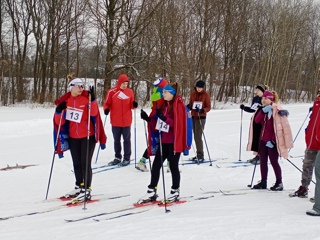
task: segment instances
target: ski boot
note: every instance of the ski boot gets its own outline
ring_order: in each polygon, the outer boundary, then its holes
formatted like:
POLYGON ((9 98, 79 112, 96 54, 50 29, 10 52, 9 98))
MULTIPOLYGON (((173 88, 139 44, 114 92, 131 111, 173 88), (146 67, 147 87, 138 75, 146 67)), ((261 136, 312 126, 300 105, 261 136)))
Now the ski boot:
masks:
POLYGON ((259 165, 260 163, 260 159, 258 155, 253 158, 248 160, 247 161, 247 162, 252 164, 255 165, 259 165))
POLYGON ((254 189, 267 189, 267 182, 262 180, 258 182, 259 183, 255 185, 251 188, 254 189))
POLYGON ((288 195, 291 197, 297 197, 304 198, 308 197, 308 188, 304 186, 300 186, 298 189, 298 190, 291 194, 288 195))
POLYGON ((76 198, 72 199, 71 203, 74 204, 81 202, 90 201, 91 199, 91 187, 89 187, 85 192, 85 189, 82 189, 80 193, 76 198))
POLYGON ((306 213, 307 215, 312 216, 320 216, 320 213, 312 209, 313 210, 308 210, 306 213))
POLYGON ((283 184, 284 183, 280 182, 277 181, 271 188, 270 186, 270 190, 275 191, 282 191, 283 189, 283 184))
POLYGON ((60 197, 60 199, 73 198, 77 197, 80 193, 81 192, 81 188, 79 186, 75 186, 75 188, 69 192, 65 194, 66 195, 60 197))
POLYGON ((125 160, 125 159, 119 164, 122 166, 126 166, 130 164, 130 158, 129 160, 125 160))
POLYGON ((142 204, 151 202, 155 202, 158 196, 157 193, 157 187, 153 188, 148 188, 147 192, 142 198, 138 200, 137 204, 142 204))
POLYGON ((176 202, 179 201, 180 191, 179 189, 171 189, 170 193, 166 198, 166 203, 176 202))
POLYGON ((117 158, 114 159, 114 160, 108 163, 108 166, 112 166, 117 165, 121 163, 121 159, 117 158))
POLYGON ((149 171, 146 166, 146 160, 143 156, 138 163, 136 167, 137 169, 143 172, 147 172, 149 171))

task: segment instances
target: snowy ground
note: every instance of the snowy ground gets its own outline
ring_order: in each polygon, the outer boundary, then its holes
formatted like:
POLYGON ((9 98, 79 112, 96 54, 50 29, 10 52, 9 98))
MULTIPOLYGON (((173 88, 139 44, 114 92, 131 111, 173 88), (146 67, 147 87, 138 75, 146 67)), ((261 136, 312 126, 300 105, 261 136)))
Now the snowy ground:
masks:
MULTIPOLYGON (((225 196, 220 193, 213 193, 214 197, 206 200, 192 201, 181 205, 169 207, 171 213, 165 213, 165 209, 155 206, 140 214, 107 220, 102 219, 115 217, 120 214, 143 210, 139 209, 97 217, 100 221, 87 220, 68 224, 64 219, 75 219, 103 212, 109 212, 130 206, 144 194, 150 179, 150 174, 137 171, 133 164, 127 167, 98 173, 93 176, 93 194, 98 198, 103 198, 129 194, 129 196, 114 200, 106 200, 96 203, 87 204, 87 210, 83 210, 82 206, 70 208, 64 208, 41 214, 19 217, 0 221, 0 240, 73 239, 229 239, 320 239, 319 232, 320 218, 307 216, 305 212, 313 206, 307 199, 289 198, 287 193, 299 187, 301 173, 285 160, 280 160, 283 173, 283 180, 286 191, 280 192, 244 190, 251 181, 254 166, 243 167, 225 162, 239 161, 240 118, 241 114, 237 104, 222 110, 212 110, 208 116, 205 134, 212 160, 217 159, 212 166, 208 164, 196 165, 181 165, 181 196, 193 196, 198 197, 211 196, 201 191, 237 190, 232 193, 245 193, 240 195, 225 196)), ((53 109, 21 107, 0 107, 0 168, 7 166, 33 164, 37 166, 0 172, 1 193, 0 218, 19 214, 35 212, 53 208, 64 203, 54 199, 71 190, 74 183, 70 153, 66 153, 64 159, 55 159, 48 200, 44 202, 53 155, 52 124, 53 109)), ((306 117, 311 104, 293 104, 284 106, 290 113, 289 119, 295 136, 306 117)), ((143 123, 137 109, 136 128, 132 125, 132 137, 133 159, 135 156, 134 133, 136 129, 136 159, 140 158, 146 146, 143 123)), ((113 140, 109 120, 105 128, 108 138, 107 149, 100 152, 97 165, 93 163, 93 167, 104 165, 113 159, 113 140)), ((292 162, 301 168, 302 160, 298 156, 303 155, 305 149, 303 127, 290 153, 292 162)), ((243 127, 241 160, 245 161, 253 156, 245 150, 251 114, 243 113, 243 127)), ((168 193, 171 185, 171 175, 165 172, 165 185, 168 193)), ((268 187, 272 186, 275 180, 271 165, 269 171, 268 187)), ((159 183, 159 195, 163 197, 162 177, 159 183)), ((259 167, 257 168, 254 183, 260 179, 259 167)), ((314 195, 314 185, 310 185, 309 197, 314 195)), ((180 163, 187 162, 188 157, 183 157, 180 163)), ((191 149, 191 156, 195 155, 191 149)))

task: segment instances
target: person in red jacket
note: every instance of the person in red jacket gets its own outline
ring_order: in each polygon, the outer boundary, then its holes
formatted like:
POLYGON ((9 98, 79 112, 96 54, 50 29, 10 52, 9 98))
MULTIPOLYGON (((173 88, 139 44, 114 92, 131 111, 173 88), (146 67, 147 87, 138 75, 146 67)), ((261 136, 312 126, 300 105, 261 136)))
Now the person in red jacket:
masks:
POLYGON ((65 198, 75 198, 79 201, 87 200, 91 200, 91 190, 92 176, 91 161, 95 147, 96 142, 100 141, 101 145, 101 149, 105 149, 106 137, 103 127, 97 103, 94 92, 94 87, 90 87, 90 92, 84 90, 84 86, 82 80, 69 75, 68 78, 70 81, 68 85, 69 92, 65 94, 55 101, 57 106, 54 116, 55 137, 59 139, 57 146, 56 151, 62 158, 62 152, 69 149, 71 153, 76 181, 75 184, 75 188, 70 192, 63 196, 65 198), (57 136, 57 127, 60 126, 59 136, 57 136), (87 144, 89 144, 89 152, 87 152, 87 144), (90 111, 90 120, 89 117, 89 109, 90 111), (90 124, 88 129, 89 122, 90 124))
POLYGON ((315 134, 317 126, 320 123, 318 119, 319 118, 320 102, 320 92, 318 89, 317 97, 312 107, 309 108, 309 113, 312 111, 308 125, 305 131, 305 139, 306 147, 303 161, 301 179, 301 184, 297 190, 289 196, 293 197, 299 197, 303 198, 308 197, 309 186, 311 182, 317 154, 320 149, 320 143, 317 139, 317 135, 315 134))
POLYGON ((192 159, 193 161, 202 162, 204 161, 204 156, 202 136, 204 129, 206 121, 206 117, 207 113, 211 110, 211 103, 210 96, 205 90, 205 82, 199 79, 196 83, 194 88, 195 90, 196 91, 192 92, 188 106, 188 108, 192 110, 191 112, 192 116, 194 139, 196 145, 197 153, 196 151, 196 156, 192 159))
MULTIPOLYGON (((156 116, 149 119, 145 115, 145 119, 153 129, 153 131, 158 131, 160 135, 159 140, 160 144, 156 151, 155 157, 152 165, 151 174, 151 180, 148 186, 147 194, 141 199, 137 203, 142 203, 156 201, 157 197, 157 187, 160 175, 160 170, 165 160, 168 159, 170 163, 170 167, 172 179, 172 184, 170 194, 165 198, 169 201, 177 201, 180 194, 180 180, 179 161, 181 153, 186 149, 190 149, 187 145, 187 114, 184 102, 178 91, 178 83, 175 83, 165 86, 163 90, 163 98, 154 103, 157 107, 152 109, 150 116, 156 116)), ((152 144, 148 144, 149 151, 150 155, 152 151, 152 144)))
POLYGON ((132 89, 128 88, 129 82, 129 78, 126 74, 122 74, 118 76, 118 80, 115 87, 109 90, 106 95, 105 101, 103 106, 105 115, 108 115, 110 111, 110 122, 112 126, 112 131, 114 139, 114 143, 115 159, 107 165, 116 165, 120 164, 123 166, 130 164, 131 150, 131 135, 132 113, 132 109, 137 108, 138 106, 137 102, 134 101, 134 94, 132 89), (124 147, 123 162, 121 152, 122 148, 121 145, 121 135, 123 138, 123 149, 124 147))
MULTIPOLYGON (((311 210, 306 211, 306 214, 312 216, 320 216, 320 153, 319 155, 320 149, 320 140, 319 142, 320 137, 319 132, 320 134, 320 119, 319 115, 320 111, 320 87, 318 84, 318 89, 316 101, 315 99, 313 106, 310 110, 312 112, 309 123, 306 130, 305 139, 307 147, 305 153, 305 157, 303 163, 303 168, 302 179, 301 183, 303 184, 303 179, 305 183, 309 184, 312 179, 313 169, 314 168, 316 183, 315 187, 314 200, 314 204, 311 210), (307 158, 307 153, 309 153, 309 158, 307 158), (311 153, 313 154, 311 157, 311 153)), ((308 186, 307 184, 304 190, 298 194, 301 196, 307 196, 308 186)), ((302 185, 299 189, 304 186, 302 185)))

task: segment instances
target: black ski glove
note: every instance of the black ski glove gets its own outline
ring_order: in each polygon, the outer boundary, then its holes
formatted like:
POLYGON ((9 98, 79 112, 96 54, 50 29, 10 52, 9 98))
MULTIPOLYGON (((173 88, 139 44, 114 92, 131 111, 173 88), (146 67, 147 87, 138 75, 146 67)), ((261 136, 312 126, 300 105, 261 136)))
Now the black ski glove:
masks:
POLYGON ((67 104, 68 103, 64 101, 62 102, 56 107, 56 111, 57 113, 61 113, 65 108, 66 110, 67 104))
POLYGON ((138 103, 134 101, 133 102, 133 107, 136 108, 138 107, 138 103))
POLYGON ((156 116, 157 114, 158 118, 165 122, 167 118, 166 115, 165 117, 161 109, 157 109, 156 112, 156 116))
POLYGON ((244 110, 245 106, 246 105, 242 104, 240 105, 240 109, 244 110))
POLYGON ((91 96, 91 101, 93 101, 97 98, 95 98, 94 86, 90 86, 89 88, 89 92, 91 96))
POLYGON ((150 119, 146 112, 145 112, 142 108, 141 111, 140 115, 141 119, 146 120, 144 121, 150 122, 151 121, 151 117, 150 119))
POLYGON ((104 112, 105 115, 107 116, 109 114, 110 110, 109 109, 105 109, 104 112))
POLYGON ((198 113, 204 113, 204 110, 197 107, 196 106, 195 112, 198 113))
POLYGON ((280 116, 284 116, 288 117, 289 116, 289 112, 286 110, 279 110, 278 113, 280 116))
POLYGON ((310 113, 313 109, 313 107, 310 107, 309 110, 310 113))

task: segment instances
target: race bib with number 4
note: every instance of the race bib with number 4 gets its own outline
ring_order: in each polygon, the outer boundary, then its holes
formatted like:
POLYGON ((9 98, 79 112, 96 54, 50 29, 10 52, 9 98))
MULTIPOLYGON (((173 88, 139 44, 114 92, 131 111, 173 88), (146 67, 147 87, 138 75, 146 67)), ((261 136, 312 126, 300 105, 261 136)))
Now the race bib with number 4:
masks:
POLYGON ((170 126, 166 123, 160 119, 158 118, 156 125, 156 126, 155 128, 160 131, 168 133, 166 132, 169 132, 169 128, 170 126))
POLYGON ((68 107, 66 111, 66 120, 67 120, 75 122, 80 123, 82 117, 83 111, 83 110, 75 108, 72 108, 68 107))

